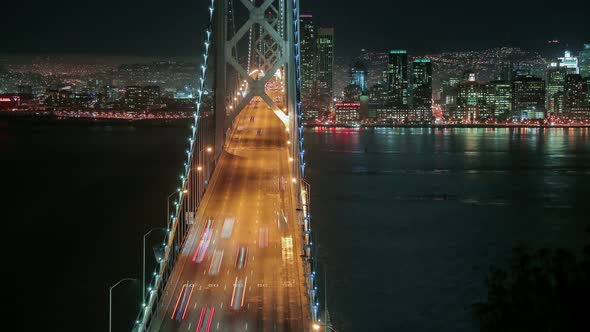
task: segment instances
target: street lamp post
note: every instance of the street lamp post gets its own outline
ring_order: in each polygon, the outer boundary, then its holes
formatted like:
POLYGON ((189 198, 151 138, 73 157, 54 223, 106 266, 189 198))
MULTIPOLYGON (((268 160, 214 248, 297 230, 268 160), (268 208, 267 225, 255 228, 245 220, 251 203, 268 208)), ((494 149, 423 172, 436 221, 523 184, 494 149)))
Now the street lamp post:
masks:
POLYGON ((159 230, 166 231, 166 229, 162 227, 155 227, 157 228, 153 228, 143 235, 143 275, 142 282, 143 280, 142 287, 142 302, 146 301, 145 300, 145 293, 146 273, 146 244, 146 237, 152 232, 156 230, 159 230))
POLYGON ((120 280, 114 285, 109 288, 109 332, 113 331, 112 330, 112 290, 120 284, 125 281, 135 281, 138 279, 136 278, 124 278, 120 280))
MULTIPOLYGON (((197 165, 195 169, 196 169, 197 173, 197 178, 198 180, 200 176, 202 176, 203 182, 203 188, 200 189, 204 190, 206 187, 207 183, 208 179, 207 179, 209 174, 208 169, 209 160, 208 155, 212 153, 214 149, 210 146, 206 146, 197 152, 197 154, 200 158, 202 152, 206 151, 207 153, 203 158, 203 165, 200 165, 197 159, 197 165)), ((197 187, 197 197, 199 197, 201 193, 201 190, 197 187)), ((197 181, 197 186, 198 186, 199 181, 197 181)))
POLYGON ((189 192, 186 189, 182 190, 178 189, 172 193, 167 197, 167 215, 166 219, 169 224, 170 220, 169 203, 171 197, 176 194, 181 192, 185 193, 189 192))
MULTIPOLYGON (((204 151, 206 151, 208 155, 209 154, 213 152, 213 148, 209 146, 206 146, 198 152, 198 156, 199 155, 204 151)), ((205 166, 207 166, 208 162, 208 156, 206 155, 204 162, 205 166)), ((197 166, 197 170, 200 171, 204 168, 201 166, 197 166)))
POLYGON ((317 323, 313 323, 312 327, 314 331, 319 331, 321 327, 323 327, 330 330, 334 332, 338 332, 336 330, 329 325, 326 324, 321 322, 315 322, 317 323))

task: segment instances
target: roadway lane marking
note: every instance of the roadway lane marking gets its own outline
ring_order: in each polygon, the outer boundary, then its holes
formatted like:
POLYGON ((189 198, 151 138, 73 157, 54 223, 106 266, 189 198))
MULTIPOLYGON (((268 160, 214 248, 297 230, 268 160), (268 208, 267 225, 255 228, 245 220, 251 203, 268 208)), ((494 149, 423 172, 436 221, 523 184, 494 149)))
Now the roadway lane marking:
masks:
POLYGON ((246 321, 245 330, 248 330, 248 324, 246 321))
POLYGON ((220 324, 220 322, 218 322, 216 326, 216 329, 219 330, 220 324))
POLYGON ((192 323, 190 321, 187 329, 188 330, 192 329, 191 328, 192 323))

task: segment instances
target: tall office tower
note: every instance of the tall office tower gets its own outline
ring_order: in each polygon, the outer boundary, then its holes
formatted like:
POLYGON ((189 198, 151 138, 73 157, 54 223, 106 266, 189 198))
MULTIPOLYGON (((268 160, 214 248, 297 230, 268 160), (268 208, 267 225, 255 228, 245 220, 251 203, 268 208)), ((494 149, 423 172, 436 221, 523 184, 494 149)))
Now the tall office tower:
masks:
POLYGON ((440 94, 441 98, 440 103, 446 106, 456 105, 457 89, 457 85, 460 79, 453 77, 446 79, 442 79, 440 87, 440 94))
POLYGON ((565 79, 565 95, 564 108, 568 111, 575 108, 580 108, 586 106, 587 98, 587 90, 588 92, 587 81, 579 74, 568 74, 565 79))
POLYGON ((511 111, 512 107, 512 85, 510 81, 490 81, 486 86, 486 103, 491 115, 495 117, 510 116, 511 111))
POLYGON ((302 97, 306 98, 313 95, 313 93, 316 77, 316 70, 317 66, 316 57, 317 52, 316 33, 312 15, 308 14, 300 14, 300 26, 301 30, 300 41, 300 55, 301 61, 300 65, 301 77, 301 89, 302 97))
POLYGON ((457 86, 457 107, 452 116, 456 120, 463 120, 473 122, 480 119, 489 117, 486 104, 485 85, 482 84, 476 81, 474 74, 470 74, 468 80, 460 82, 457 86))
POLYGON ((561 66, 560 67, 558 63, 552 62, 547 69, 546 78, 546 106, 547 112, 552 113, 559 113, 563 112, 563 104, 559 101, 562 101, 562 98, 557 98, 558 94, 564 91, 566 74, 567 70, 566 67, 561 66))
POLYGON ((400 108, 406 108, 408 105, 408 56, 406 50, 390 50, 387 69, 387 76, 388 100, 387 105, 400 108))
POLYGON ((367 75, 368 75, 366 67, 360 60, 356 60, 351 67, 350 71, 351 77, 351 84, 358 86, 363 94, 367 92, 367 75))
POLYGON ((532 118, 531 114, 535 114, 534 118, 542 117, 538 113, 544 113, 545 109, 545 81, 542 79, 528 75, 516 77, 512 82, 513 99, 512 110, 513 116, 532 118))
POLYGON ((559 65, 567 68, 567 73, 570 74, 577 74, 579 73, 578 62, 578 58, 572 56, 570 51, 565 50, 564 57, 559 57, 558 59, 559 61, 559 65))
POLYGON ((318 81, 320 92, 324 97, 328 97, 328 101, 331 101, 333 94, 333 83, 334 55, 334 28, 319 28, 317 37, 318 71, 318 81))
POLYGON ((412 107, 415 108, 432 109, 432 64, 430 59, 424 58, 418 58, 413 61, 412 76, 412 107))
POLYGON ((579 62, 578 64, 579 68, 579 72, 582 77, 586 78, 590 77, 590 44, 584 44, 582 49, 579 54, 578 58, 579 62))

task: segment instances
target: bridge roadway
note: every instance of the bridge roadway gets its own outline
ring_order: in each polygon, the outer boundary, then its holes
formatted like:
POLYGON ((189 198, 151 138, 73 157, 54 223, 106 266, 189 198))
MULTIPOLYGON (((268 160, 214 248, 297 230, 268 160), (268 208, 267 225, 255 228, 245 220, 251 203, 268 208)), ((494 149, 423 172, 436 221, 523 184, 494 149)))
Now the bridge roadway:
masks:
POLYGON ((253 101, 238 117, 233 138, 220 158, 217 169, 198 215, 198 223, 193 226, 159 304, 159 313, 152 326, 152 331, 303 331, 307 324, 306 302, 301 256, 301 227, 295 218, 294 187, 290 178, 290 164, 288 154, 288 135, 283 124, 264 102, 253 101), (239 262, 240 247, 247 248, 247 259, 239 262), (206 225, 210 218, 212 223, 208 247, 206 225), (234 221, 229 237, 228 232, 232 217, 234 221), (197 261, 206 247, 202 262, 197 261))

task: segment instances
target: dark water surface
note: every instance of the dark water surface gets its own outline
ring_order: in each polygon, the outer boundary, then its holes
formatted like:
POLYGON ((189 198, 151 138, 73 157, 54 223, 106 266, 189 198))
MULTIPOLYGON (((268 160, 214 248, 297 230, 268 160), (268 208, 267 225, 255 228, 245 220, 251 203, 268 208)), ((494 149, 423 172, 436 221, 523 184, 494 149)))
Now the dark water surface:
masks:
POLYGON ((307 132, 305 139, 311 187, 313 225, 319 238, 320 252, 327 264, 329 305, 330 313, 339 331, 478 331, 468 307, 485 296, 485 278, 491 264, 504 264, 514 246, 524 244, 535 247, 548 246, 577 248, 589 238, 585 231, 590 225, 587 215, 590 192, 590 130, 586 129, 419 129, 395 128, 367 130, 318 128, 307 132))
MULTIPOLYGON (((504 264, 514 245, 578 247, 589 237, 584 233, 589 224, 584 215, 590 194, 590 130, 586 129, 373 129, 333 129, 324 131, 318 128, 305 131, 308 177, 312 187, 312 217, 322 260, 327 266, 330 313, 339 331, 477 331, 468 308, 485 295, 484 281, 490 264, 504 264)), ((175 189, 188 131, 180 127, 146 127, 94 125, 35 124, 0 122, 0 161, 3 199, 4 271, 11 279, 4 301, 11 305, 9 314, 24 330, 59 326, 61 331, 106 331, 108 326, 108 286, 124 276, 141 277, 141 235, 152 227, 165 224, 166 196, 175 189)), ((138 310, 141 282, 117 287, 113 294, 113 331, 122 331, 138 310)), ((161 241, 155 232, 151 242, 161 241)))

